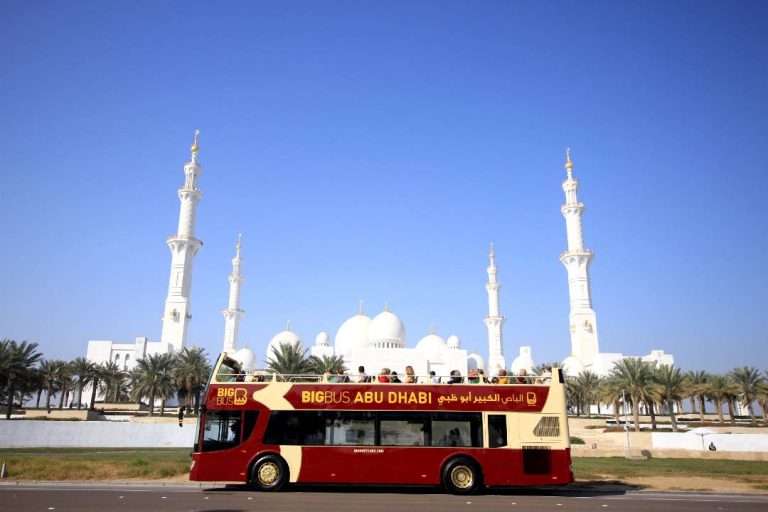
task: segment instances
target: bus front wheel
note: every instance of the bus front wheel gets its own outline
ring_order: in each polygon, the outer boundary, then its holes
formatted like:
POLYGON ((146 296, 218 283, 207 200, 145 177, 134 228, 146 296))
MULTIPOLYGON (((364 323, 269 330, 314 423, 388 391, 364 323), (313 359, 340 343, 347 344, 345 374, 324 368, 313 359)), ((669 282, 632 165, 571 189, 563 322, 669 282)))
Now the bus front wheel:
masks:
POLYGON ((482 477, 479 467, 476 462, 468 458, 462 457, 450 460, 445 466, 442 473, 442 482, 444 487, 450 492, 456 494, 472 494, 476 492, 480 486, 482 477))
POLYGON ((277 491, 284 487, 288 479, 288 469, 284 460, 280 457, 276 455, 267 455, 257 460, 252 466, 250 484, 260 491, 277 491))

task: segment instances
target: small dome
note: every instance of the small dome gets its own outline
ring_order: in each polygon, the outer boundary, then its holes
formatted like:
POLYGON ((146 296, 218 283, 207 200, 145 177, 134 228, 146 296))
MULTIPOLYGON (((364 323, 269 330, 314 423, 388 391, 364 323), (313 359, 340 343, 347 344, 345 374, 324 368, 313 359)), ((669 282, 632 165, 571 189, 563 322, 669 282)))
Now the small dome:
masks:
POLYGON ((572 377, 576 376, 584 371, 584 365, 580 360, 573 356, 568 356, 563 362, 562 368, 566 376, 572 377))
POLYGON ((420 340, 416 345, 415 349, 422 352, 429 354, 436 354, 445 349, 446 347, 446 342, 439 336, 433 333, 431 333, 420 340))
POLYGON ((460 347, 460 339, 459 337, 455 335, 450 335, 446 342, 448 348, 451 349, 459 349, 460 347))
POLYGON ((511 366, 511 370, 513 374, 517 374, 522 367, 530 374, 534 374, 535 365, 536 366, 531 356, 531 347, 527 346, 521 346, 519 355, 513 360, 511 366))
POLYGON ((345 321, 339 328, 335 336, 334 343, 336 354, 344 354, 356 348, 363 348, 368 346, 368 333, 371 320, 369 317, 363 314, 357 314, 345 321))
POLYGON ((257 363, 256 356, 251 350, 246 347, 240 349, 230 356, 235 360, 240 363, 243 370, 247 371, 251 371, 256 369, 257 363))
POLYGON ((467 366, 468 370, 475 369, 485 369, 485 363, 483 359, 478 353, 473 353, 468 356, 467 361, 467 366))
POLYGON ((315 341, 315 345, 320 346, 328 346, 329 342, 329 336, 326 332, 322 331, 316 336, 315 341))
POLYGON ((274 336, 270 341, 267 348, 266 355, 267 360, 274 358, 274 350, 279 350, 279 345, 292 345, 298 342, 301 344, 301 340, 297 334, 289 330, 284 330, 274 336))
POLYGON ((403 347, 405 340, 405 327, 398 317, 387 309, 375 317, 371 322, 368 334, 368 341, 370 345, 382 348, 403 347))

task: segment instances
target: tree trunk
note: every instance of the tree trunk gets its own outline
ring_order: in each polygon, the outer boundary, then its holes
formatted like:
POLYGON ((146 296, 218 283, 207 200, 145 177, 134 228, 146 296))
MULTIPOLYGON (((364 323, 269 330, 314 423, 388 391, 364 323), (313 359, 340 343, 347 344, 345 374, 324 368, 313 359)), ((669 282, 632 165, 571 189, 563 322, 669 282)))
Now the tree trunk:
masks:
POLYGON ((59 403, 58 408, 59 410, 63 409, 63 403, 64 405, 66 391, 63 385, 62 384, 62 388, 60 391, 59 403))
POLYGON ((155 394, 155 390, 153 387, 150 392, 149 401, 149 414, 150 416, 154 416, 154 408, 155 394))
POLYGON ((647 400, 646 404, 651 420, 652 428, 653 432, 657 430, 657 425, 654 402, 648 401, 647 400))
POLYGON ((635 431, 638 432, 640 431, 640 424, 639 415, 640 417, 639 408, 639 403, 637 400, 633 400, 632 403, 632 410, 634 423, 635 427, 635 431))
POLYGON ((200 390, 196 391, 195 396, 194 409, 195 415, 199 415, 200 397, 200 390))
POLYGON ((52 390, 52 384, 50 381, 47 386, 46 395, 46 411, 50 412, 51 408, 50 406, 52 390))
POLYGON ((95 410, 95 404, 97 391, 98 381, 94 380, 92 383, 93 388, 92 390, 90 404, 90 410, 95 410))
POLYGON ((670 419, 673 432, 678 432, 678 428, 675 415, 673 402, 670 400, 668 402, 670 419))
POLYGON ((6 412, 6 419, 9 420, 11 416, 13 403, 13 397, 15 393, 15 385, 9 377, 8 390, 8 402, 6 412))
POLYGON ((41 399, 42 391, 43 393, 43 389, 42 387, 38 390, 37 395, 36 404, 35 408, 38 409, 39 409, 39 404, 41 399))
POLYGON ((723 404, 722 400, 718 399, 716 401, 716 405, 718 417, 721 424, 724 424, 723 408, 723 404))
POLYGON ((691 408, 691 414, 697 414, 697 412, 696 401, 695 396, 690 396, 692 397, 689 397, 691 408))
POLYGON ((700 408, 700 421, 704 423, 704 416, 706 413, 706 403, 705 396, 702 394, 698 395, 698 396, 700 408))
POLYGON ((734 424, 736 423, 735 414, 735 401, 732 399, 728 399, 728 404, 730 420, 731 423, 734 424))
POLYGON ((160 415, 162 416, 164 415, 164 411, 165 407, 166 399, 163 398, 161 401, 160 415))

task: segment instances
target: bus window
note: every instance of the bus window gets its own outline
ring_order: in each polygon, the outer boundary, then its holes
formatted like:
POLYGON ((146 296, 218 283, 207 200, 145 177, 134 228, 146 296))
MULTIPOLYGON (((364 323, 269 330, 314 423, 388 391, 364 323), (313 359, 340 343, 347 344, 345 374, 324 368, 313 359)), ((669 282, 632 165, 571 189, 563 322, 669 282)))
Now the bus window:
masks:
POLYGON ((324 445, 327 419, 327 413, 320 411, 276 411, 271 413, 269 421, 264 437, 264 444, 273 445, 324 445))
POLYGON ((245 417, 245 428, 243 429, 241 411, 209 410, 205 414, 205 424, 203 432, 203 441, 202 452, 221 450, 231 448, 241 443, 241 440, 248 437, 252 431, 255 424, 258 413, 257 411, 247 411, 245 417))
POLYGON ((428 427, 428 418, 426 414, 412 413, 405 414, 399 413, 380 413, 380 425, 379 429, 381 446, 429 446, 428 427))
POLYGON ((335 419, 329 418, 327 422, 325 440, 327 445, 346 445, 371 446, 375 444, 375 420, 374 413, 370 412, 340 412, 336 414, 335 419))
POLYGON ((488 415, 488 424, 489 446, 491 448, 503 447, 507 445, 507 432, 506 417, 503 415, 488 415))
POLYGON ((482 430, 481 413, 433 413, 431 426, 432 442, 432 446, 448 446, 452 447, 461 446, 467 447, 471 446, 476 447, 482 447, 482 430))

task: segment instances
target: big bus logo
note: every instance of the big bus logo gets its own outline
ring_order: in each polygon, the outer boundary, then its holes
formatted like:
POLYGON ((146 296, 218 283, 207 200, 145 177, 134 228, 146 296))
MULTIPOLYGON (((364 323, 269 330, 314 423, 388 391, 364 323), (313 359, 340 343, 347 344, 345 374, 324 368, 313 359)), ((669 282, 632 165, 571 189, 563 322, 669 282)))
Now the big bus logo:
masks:
POLYGON ((216 406, 225 405, 237 405, 241 406, 247 404, 247 390, 243 388, 218 388, 216 398, 216 406))
POLYGON ((536 405, 537 401, 537 396, 535 392, 531 392, 529 391, 526 396, 526 400, 528 405, 536 405))

